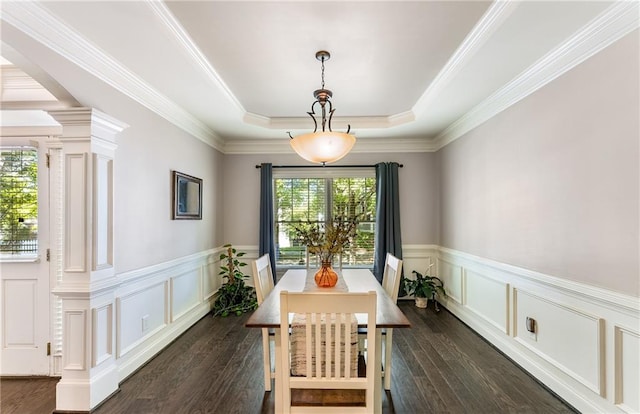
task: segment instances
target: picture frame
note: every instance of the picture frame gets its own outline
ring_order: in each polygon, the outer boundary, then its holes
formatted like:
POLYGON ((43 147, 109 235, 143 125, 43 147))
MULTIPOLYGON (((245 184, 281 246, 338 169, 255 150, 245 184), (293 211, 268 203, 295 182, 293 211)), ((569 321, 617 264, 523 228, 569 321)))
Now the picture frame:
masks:
POLYGON ((173 220, 202 220, 202 179, 176 171, 172 171, 173 185, 173 220))

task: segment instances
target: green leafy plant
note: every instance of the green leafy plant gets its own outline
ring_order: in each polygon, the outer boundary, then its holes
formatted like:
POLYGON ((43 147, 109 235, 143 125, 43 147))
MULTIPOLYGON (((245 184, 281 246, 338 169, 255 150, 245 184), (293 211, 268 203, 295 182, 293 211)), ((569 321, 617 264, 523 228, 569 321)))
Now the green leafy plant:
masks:
POLYGON ((225 280, 219 290, 212 312, 214 316, 221 316, 225 317, 231 314, 241 315, 242 313, 254 310, 257 306, 257 300, 255 288, 246 285, 244 280, 250 277, 246 275, 241 270, 246 264, 238 259, 246 254, 243 252, 237 252, 235 248, 230 244, 226 244, 226 253, 220 254, 220 262, 227 262, 221 266, 219 274, 225 280))
POLYGON ((436 294, 439 293, 446 297, 446 292, 444 286, 444 282, 437 277, 428 275, 428 271, 423 275, 415 270, 411 272, 417 277, 413 280, 409 279, 405 279, 405 285, 407 293, 414 296, 416 298, 424 298, 434 300, 436 311, 439 311, 438 305, 435 299, 436 294))
POLYGON ((322 262, 331 262, 334 255, 342 253, 353 241, 357 233, 357 227, 359 223, 366 214, 363 212, 357 212, 357 207, 362 203, 354 199, 347 203, 336 203, 334 206, 334 215, 332 220, 323 223, 307 221, 307 222, 292 223, 292 229, 294 237, 300 244, 307 247, 309 253, 317 255, 322 262))

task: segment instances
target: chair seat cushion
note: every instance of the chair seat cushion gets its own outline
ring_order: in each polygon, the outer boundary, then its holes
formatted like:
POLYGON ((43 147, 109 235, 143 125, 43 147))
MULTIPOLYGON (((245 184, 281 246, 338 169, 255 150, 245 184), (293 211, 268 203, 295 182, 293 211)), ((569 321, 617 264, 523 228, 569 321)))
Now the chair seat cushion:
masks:
MULTIPOLYGON (((293 376, 306 375, 307 360, 306 347, 306 329, 307 315, 297 313, 293 316, 291 331, 291 372, 293 376)), ((338 323, 342 324, 346 323, 350 330, 350 335, 342 331, 342 340, 340 346, 340 353, 343 359, 346 357, 346 349, 350 348, 350 358, 351 376, 357 376, 357 341, 352 343, 345 344, 345 336, 348 335, 355 339, 357 330, 357 320, 355 315, 351 315, 351 321, 343 320, 338 323)), ((321 324, 321 332, 322 350, 320 356, 321 364, 321 368, 324 372, 325 358, 325 334, 328 326, 332 332, 336 327, 335 314, 330 319, 328 314, 322 314, 322 319, 317 322, 321 324)), ((315 348, 312 348, 311 358, 312 370, 312 375, 315 375, 315 361, 316 359, 315 348)), ((311 325, 311 336, 315 339, 315 325, 311 325)), ((336 372, 333 360, 330 367, 331 372, 336 372)), ((335 354, 334 346, 332 346, 331 353, 335 354)), ((316 340, 312 339, 312 345, 316 340)))

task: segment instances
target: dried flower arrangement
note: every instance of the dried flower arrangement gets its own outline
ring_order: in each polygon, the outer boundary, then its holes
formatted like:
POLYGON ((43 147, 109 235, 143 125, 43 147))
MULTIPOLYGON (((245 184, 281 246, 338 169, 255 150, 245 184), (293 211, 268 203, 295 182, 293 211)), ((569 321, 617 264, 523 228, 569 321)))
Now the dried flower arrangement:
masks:
POLYGON ((356 233, 356 229, 360 216, 353 214, 337 213, 332 221, 326 223, 308 222, 301 222, 292 226, 296 239, 301 243, 306 246, 310 254, 316 254, 321 262, 331 262, 334 255, 342 253, 345 248, 350 244, 352 239, 356 233))

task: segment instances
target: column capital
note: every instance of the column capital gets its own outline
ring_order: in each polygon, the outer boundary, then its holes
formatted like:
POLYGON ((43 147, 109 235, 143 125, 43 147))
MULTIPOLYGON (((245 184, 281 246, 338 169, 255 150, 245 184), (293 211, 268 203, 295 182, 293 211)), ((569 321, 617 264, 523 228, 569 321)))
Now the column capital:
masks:
POLYGON ((47 111, 55 120, 63 126, 63 131, 60 140, 88 140, 92 138, 98 138, 104 141, 110 142, 115 144, 115 136, 128 127, 128 125, 94 108, 72 108, 68 109, 54 110, 47 111))

